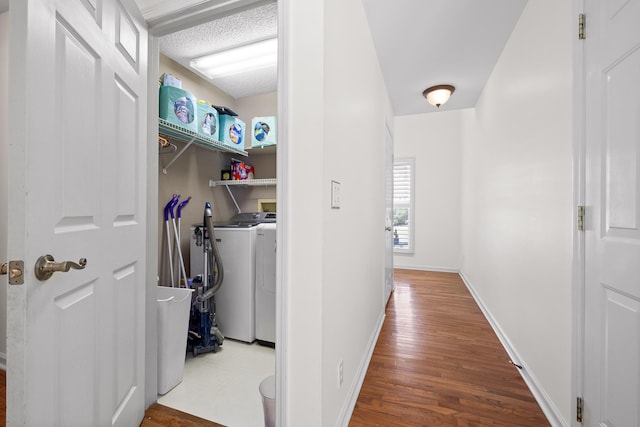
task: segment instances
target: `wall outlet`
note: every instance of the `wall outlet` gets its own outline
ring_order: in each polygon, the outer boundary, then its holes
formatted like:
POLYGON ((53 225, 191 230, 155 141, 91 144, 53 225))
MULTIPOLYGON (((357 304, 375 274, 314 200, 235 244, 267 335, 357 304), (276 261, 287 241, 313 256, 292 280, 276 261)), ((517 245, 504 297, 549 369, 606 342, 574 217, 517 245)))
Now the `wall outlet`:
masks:
POLYGON ((339 380, 339 385, 341 388, 343 381, 343 362, 341 359, 338 366, 339 380))

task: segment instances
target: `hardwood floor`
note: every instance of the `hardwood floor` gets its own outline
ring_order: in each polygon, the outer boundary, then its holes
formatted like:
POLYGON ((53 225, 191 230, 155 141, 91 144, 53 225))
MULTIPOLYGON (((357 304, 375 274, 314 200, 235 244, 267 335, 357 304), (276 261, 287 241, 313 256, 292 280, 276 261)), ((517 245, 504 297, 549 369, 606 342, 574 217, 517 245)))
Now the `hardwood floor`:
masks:
POLYGON ((387 315, 350 422, 350 427, 369 426, 536 426, 549 426, 548 422, 515 367, 509 363, 509 357, 460 278, 458 274, 400 270, 395 270, 395 288, 387 307, 387 315))
MULTIPOLYGON (((530 427, 549 426, 548 422, 514 366, 508 363, 509 358, 486 320, 457 274, 395 270, 396 289, 387 305, 387 315, 349 425, 353 427, 366 426, 453 426, 462 427, 489 426, 530 427)), ((178 427, 219 427, 219 425, 156 403, 146 411, 141 427, 173 426, 178 427)), ((3 424, 6 416, 6 399, 5 372, 0 370, 0 408, 3 424)))
POLYGON ((220 424, 215 423, 183 412, 166 406, 155 403, 145 411, 145 415, 140 427, 218 427, 225 427, 220 424))

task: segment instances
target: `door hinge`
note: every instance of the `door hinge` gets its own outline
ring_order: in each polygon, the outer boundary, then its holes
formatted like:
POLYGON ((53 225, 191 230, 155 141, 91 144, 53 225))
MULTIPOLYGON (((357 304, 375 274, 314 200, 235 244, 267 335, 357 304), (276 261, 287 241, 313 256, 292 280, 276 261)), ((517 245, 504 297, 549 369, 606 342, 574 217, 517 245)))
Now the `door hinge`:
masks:
POLYGON ((578 40, 582 40, 586 39, 585 32, 585 14, 579 14, 578 23, 578 40))
POLYGON ((585 230, 585 206, 578 206, 577 213, 577 228, 580 232, 585 230))
POLYGON ((583 423, 583 414, 584 402, 582 397, 577 397, 576 419, 578 423, 583 423))

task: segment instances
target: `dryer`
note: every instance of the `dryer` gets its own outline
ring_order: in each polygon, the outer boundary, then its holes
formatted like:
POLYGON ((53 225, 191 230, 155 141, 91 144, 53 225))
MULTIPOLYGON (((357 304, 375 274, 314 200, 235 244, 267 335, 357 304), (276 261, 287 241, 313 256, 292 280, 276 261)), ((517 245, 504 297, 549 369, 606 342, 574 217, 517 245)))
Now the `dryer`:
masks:
POLYGON ((277 249, 276 240, 276 223, 270 223, 268 224, 260 224, 257 228, 256 253, 256 275, 255 288, 256 338, 260 344, 271 346, 275 344, 276 297, 276 253, 277 249))

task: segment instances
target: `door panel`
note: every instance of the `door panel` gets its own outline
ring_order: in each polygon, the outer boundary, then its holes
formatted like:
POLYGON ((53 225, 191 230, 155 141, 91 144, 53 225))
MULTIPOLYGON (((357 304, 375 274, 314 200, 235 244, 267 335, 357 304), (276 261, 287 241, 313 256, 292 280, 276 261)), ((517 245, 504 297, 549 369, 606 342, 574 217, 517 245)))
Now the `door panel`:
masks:
POLYGON ((13 72, 25 77, 15 79, 12 98, 22 97, 25 114, 14 114, 11 119, 15 146, 9 155, 22 160, 23 168, 14 167, 9 171, 11 181, 24 183, 24 191, 10 191, 9 224, 9 257, 25 261, 25 284, 8 290, 18 309, 9 312, 8 387, 14 395, 7 401, 9 424, 77 426, 138 425, 144 413, 144 323, 146 215, 146 27, 129 0, 26 0, 12 3, 12 64, 13 72), (47 281, 36 280, 33 269, 37 258, 46 254, 52 254, 57 262, 87 260, 86 269, 54 273, 47 281))
POLYGON ((640 319, 640 302, 636 299, 624 295, 613 289, 604 288, 604 325, 602 343, 604 348, 603 369, 603 375, 604 381, 602 393, 603 399, 603 419, 606 425, 615 426, 638 425, 638 392, 640 385, 639 379, 640 319))
POLYGON ((585 7, 588 29, 585 47, 586 81, 586 181, 585 200, 587 211, 585 239, 585 281, 584 412, 584 425, 605 427, 639 425, 640 377, 640 265, 640 194, 640 128, 637 124, 640 108, 637 100, 640 96, 640 30, 636 20, 640 13, 640 0, 587 0, 585 7))
POLYGON ((624 56, 605 72, 606 126, 606 148, 604 165, 606 181, 606 196, 603 200, 607 235, 625 237, 638 238, 638 181, 640 177, 638 173, 638 147, 636 141, 640 140, 640 129, 637 124, 637 119, 640 115, 640 107, 636 97, 640 92, 640 81, 637 77, 640 73, 640 49, 636 48, 633 52, 624 56))
POLYGON ((60 419, 60 425, 95 425, 98 421, 95 402, 98 397, 94 386, 97 368, 94 354, 95 343, 96 313, 95 281, 79 285, 65 294, 54 297, 55 310, 54 319, 55 342, 60 343, 60 351, 57 355, 54 367, 56 376, 53 382, 59 384, 58 391, 56 395, 57 402, 54 408, 59 408, 60 413, 53 419, 60 419), (81 347, 77 345, 79 337, 86 338, 81 347), (77 404, 79 411, 74 408, 77 404))

